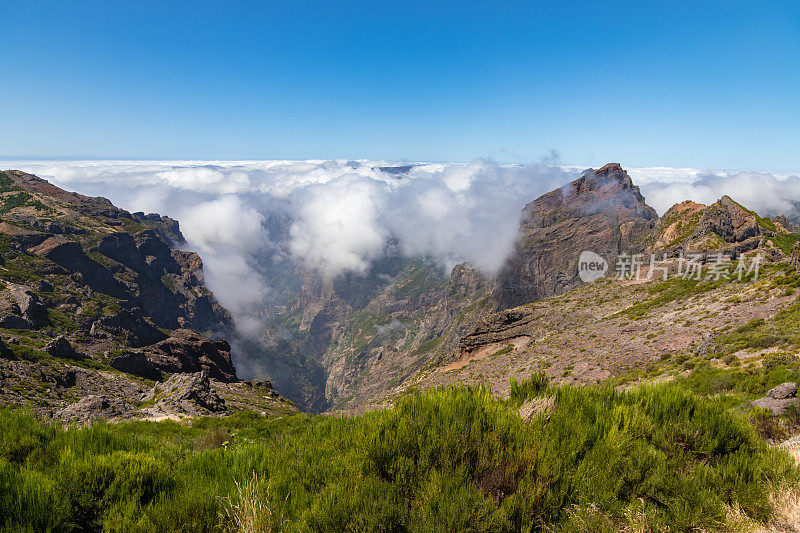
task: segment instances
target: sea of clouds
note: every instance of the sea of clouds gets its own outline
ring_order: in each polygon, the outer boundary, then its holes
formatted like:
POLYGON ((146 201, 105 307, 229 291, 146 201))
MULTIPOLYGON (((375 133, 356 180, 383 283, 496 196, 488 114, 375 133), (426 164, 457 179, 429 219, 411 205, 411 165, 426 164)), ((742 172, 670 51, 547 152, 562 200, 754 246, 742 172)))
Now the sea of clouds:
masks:
MULTIPOLYGON (((466 260, 489 273, 496 272, 511 249, 517 233, 520 209, 533 199, 576 178, 583 169, 553 164, 505 165, 480 159, 465 164, 417 163, 406 173, 390 173, 379 168, 393 164, 381 161, 4 161, 0 167, 25 170, 65 188, 89 195, 107 197, 116 205, 131 211, 157 212, 179 220, 189 249, 199 252, 204 260, 206 281, 221 303, 233 313, 239 331, 256 334, 260 326, 253 312, 265 299, 271 289, 260 274, 274 262, 296 260, 331 277, 346 271, 364 272, 372 260, 382 255, 388 238, 396 239, 405 254, 430 256, 447 268, 466 260), (286 242, 272 243, 266 220, 278 214, 290 222, 286 242)), ((716 172, 685 168, 652 167, 627 169, 651 206, 662 214, 673 204, 687 199, 709 204, 725 194, 765 215, 788 214, 800 197, 799 176, 751 172, 716 172)))

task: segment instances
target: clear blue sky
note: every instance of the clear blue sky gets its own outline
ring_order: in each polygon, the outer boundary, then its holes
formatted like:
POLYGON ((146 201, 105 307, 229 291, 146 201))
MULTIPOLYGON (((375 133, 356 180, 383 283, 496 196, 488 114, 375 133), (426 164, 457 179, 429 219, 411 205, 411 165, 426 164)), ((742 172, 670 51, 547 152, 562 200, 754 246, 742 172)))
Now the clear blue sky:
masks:
POLYGON ((488 156, 503 161, 531 161, 556 148, 564 163, 585 164, 614 160, 630 165, 666 165, 784 170, 800 169, 800 2, 791 2, 409 2, 81 2, 0 1, 0 155, 8 157, 264 159, 275 158, 357 158, 456 161, 488 156))

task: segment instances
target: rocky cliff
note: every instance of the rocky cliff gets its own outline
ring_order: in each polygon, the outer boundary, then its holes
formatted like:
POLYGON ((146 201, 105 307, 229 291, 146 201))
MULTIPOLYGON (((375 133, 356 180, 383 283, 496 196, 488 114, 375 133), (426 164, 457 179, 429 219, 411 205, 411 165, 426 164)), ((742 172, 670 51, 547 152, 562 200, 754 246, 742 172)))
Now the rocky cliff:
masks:
POLYGON ((677 204, 668 210, 659 222, 652 252, 665 253, 671 256, 682 254, 687 255, 699 252, 719 252, 733 257, 761 248, 764 253, 777 256, 789 254, 795 240, 794 233, 797 229, 784 217, 769 218, 763 217, 739 204, 727 196, 723 196, 720 200, 709 206, 688 201, 677 204))
MULTIPOLYGON (((522 212, 519 243, 497 279, 479 272, 468 264, 458 265, 449 272, 427 259, 405 257, 389 244, 383 258, 373 263, 365 274, 348 274, 329 280, 301 267, 285 270, 270 280, 270 286, 283 288, 281 295, 263 317, 272 324, 260 342, 269 354, 260 370, 270 376, 280 390, 310 409, 359 408, 384 392, 400 386, 419 371, 453 359, 461 337, 469 332, 484 316, 496 310, 566 292, 578 284, 577 263, 580 252, 588 248, 612 260, 618 253, 643 251, 650 245, 658 218, 623 169, 615 163, 587 172, 571 183, 528 204, 522 212)), ((280 223, 270 233, 281 236, 280 223)))
POLYGON ((231 332, 230 317, 203 283, 202 262, 198 255, 175 247, 183 241, 177 221, 154 214, 132 213, 116 208, 108 200, 67 192, 35 176, 17 171, 0 172, 0 382, 0 403, 32 405, 43 413, 75 419, 92 414, 92 406, 123 416, 139 416, 138 404, 155 383, 180 373, 203 376, 198 383, 224 383, 227 390, 239 383, 225 337, 231 332))
POLYGON ((567 291, 580 284, 577 265, 580 253, 588 249, 611 262, 621 253, 640 253, 649 246, 658 217, 654 209, 647 205, 639 190, 619 164, 611 163, 597 170, 587 170, 578 179, 531 202, 522 211, 519 239, 513 252, 498 275, 495 296, 501 308, 512 307, 567 291))

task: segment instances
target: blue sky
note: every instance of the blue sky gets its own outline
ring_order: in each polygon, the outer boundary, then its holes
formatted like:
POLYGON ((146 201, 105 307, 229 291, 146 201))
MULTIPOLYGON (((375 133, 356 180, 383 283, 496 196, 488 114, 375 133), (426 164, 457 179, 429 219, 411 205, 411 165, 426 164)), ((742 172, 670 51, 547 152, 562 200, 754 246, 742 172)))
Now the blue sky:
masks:
POLYGON ((613 160, 629 165, 660 165, 797 171, 800 167, 800 3, 794 2, 385 2, 28 2, 0 0, 0 155, 7 157, 192 159, 357 158, 401 160, 458 161, 481 157, 517 162, 534 161, 555 148, 564 163, 590 165, 613 160))

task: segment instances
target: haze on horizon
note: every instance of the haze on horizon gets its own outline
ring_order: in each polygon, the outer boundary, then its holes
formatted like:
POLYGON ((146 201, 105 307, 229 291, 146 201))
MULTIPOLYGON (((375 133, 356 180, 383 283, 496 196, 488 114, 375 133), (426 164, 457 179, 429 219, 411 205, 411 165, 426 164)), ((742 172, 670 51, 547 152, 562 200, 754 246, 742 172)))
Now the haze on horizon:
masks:
POLYGON ((632 167, 660 166, 798 172, 800 60, 800 5, 794 2, 688 2, 666 3, 516 2, 403 3, 241 2, 108 3, 78 2, 0 2, 0 68, 6 75, 0 87, 0 157, 15 159, 51 158, 248 160, 277 159, 350 159, 434 161, 470 161, 477 157, 517 163, 535 162, 555 148, 562 163, 588 167, 615 160, 632 167))

